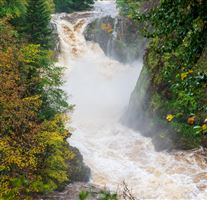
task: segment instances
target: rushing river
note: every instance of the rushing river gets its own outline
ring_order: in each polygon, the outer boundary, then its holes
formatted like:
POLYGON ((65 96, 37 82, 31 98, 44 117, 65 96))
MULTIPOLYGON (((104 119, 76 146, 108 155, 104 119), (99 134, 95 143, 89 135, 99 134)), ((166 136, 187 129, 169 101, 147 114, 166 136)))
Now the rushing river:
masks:
POLYGON ((98 1, 95 5, 95 10, 90 12, 68 14, 60 14, 54 15, 53 20, 56 24, 60 40, 61 53, 59 59, 59 64, 66 67, 64 78, 65 82, 64 89, 69 96, 70 103, 75 104, 75 109, 72 115, 72 123, 71 125, 74 129, 72 137, 69 140, 70 144, 79 148, 84 158, 85 163, 91 168, 92 172, 91 182, 95 184, 108 187, 115 190, 124 180, 132 190, 135 196, 141 199, 207 199, 207 167, 203 158, 196 152, 156 152, 150 138, 145 138, 138 132, 136 132, 124 126, 120 123, 120 119, 127 107, 129 101, 130 95, 134 88, 142 66, 142 60, 139 60, 129 65, 120 63, 106 56, 98 44, 85 41, 83 32, 88 22, 95 18, 107 15, 115 16, 117 13, 114 1, 98 1))

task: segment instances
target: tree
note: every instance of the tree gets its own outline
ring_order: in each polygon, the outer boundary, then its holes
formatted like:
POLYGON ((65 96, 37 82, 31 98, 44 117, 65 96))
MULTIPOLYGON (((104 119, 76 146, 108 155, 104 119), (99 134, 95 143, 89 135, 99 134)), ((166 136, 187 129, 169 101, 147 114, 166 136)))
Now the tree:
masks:
POLYGON ((51 29, 49 25, 50 21, 51 9, 47 6, 49 5, 47 0, 30 0, 28 4, 26 17, 25 18, 25 23, 26 23, 25 27, 25 31, 28 36, 29 41, 32 43, 36 44, 40 44, 41 46, 42 47, 47 49, 51 47, 51 41, 52 33, 51 29))
MULTIPOLYGON (((29 44, 25 44, 19 41, 15 30, 5 21, 0 20, 0 85, 0 154, 0 199, 4 200, 21 199, 28 199, 29 193, 44 192, 50 192, 57 188, 62 184, 69 180, 68 173, 68 168, 67 161, 73 158, 73 153, 70 149, 66 139, 70 136, 69 132, 65 129, 64 124, 66 119, 58 108, 50 108, 51 105, 49 101, 46 109, 52 109, 55 113, 47 119, 42 120, 40 116, 46 95, 42 89, 47 85, 42 82, 48 82, 47 91, 50 89, 53 78, 60 78, 51 74, 47 77, 50 81, 44 78, 41 79, 42 74, 40 74, 40 65, 43 64, 40 60, 44 60, 44 54, 41 55, 41 50, 39 45, 29 44), (28 78, 31 70, 33 75, 29 81, 28 78), (35 72, 34 71, 34 66, 39 66, 35 72), (31 84, 36 88, 31 91, 31 84), (43 83, 43 88, 39 87, 43 83)), ((41 69, 43 74, 43 68, 45 73, 51 68, 44 69, 44 64, 41 69)), ((57 80, 53 80, 55 82, 61 82, 57 80)))
POLYGON ((54 60, 53 52, 49 49, 51 32, 49 28, 50 15, 52 7, 49 3, 52 0, 30 0, 26 10, 27 1, 23 0, 18 0, 10 1, 0 0, 0 100, 0 200, 27 199, 32 199, 32 194, 37 193, 50 192, 65 185, 70 179, 72 171, 68 163, 75 158, 75 153, 70 147, 66 139, 70 136, 69 131, 65 128, 65 124, 68 120, 64 113, 68 108, 64 92, 59 88, 62 84, 61 76, 62 74, 62 68, 55 65, 54 60), (26 22, 24 29, 26 34, 22 34, 22 23, 19 22, 25 17, 26 22))
POLYGON ((42 49, 40 45, 30 44, 25 44, 20 50, 22 54, 20 61, 20 65, 21 79, 23 83, 24 81, 25 87, 25 96, 36 95, 40 95, 41 101, 42 99, 42 104, 41 108, 39 112, 39 116, 42 120, 52 118, 57 114, 64 112, 69 108, 66 101, 66 97, 64 93, 59 87, 63 84, 61 79, 63 68, 59 66, 54 65, 53 60, 53 53, 50 51, 42 49))

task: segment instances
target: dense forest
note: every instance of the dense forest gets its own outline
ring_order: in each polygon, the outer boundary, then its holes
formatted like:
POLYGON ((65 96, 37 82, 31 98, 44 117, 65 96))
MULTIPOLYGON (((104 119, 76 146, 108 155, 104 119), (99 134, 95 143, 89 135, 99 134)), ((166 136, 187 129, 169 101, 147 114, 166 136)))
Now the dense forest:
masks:
MULTIPOLYGON (((82 11, 91 8, 94 0, 0 0, 0 128, 0 199, 5 200, 31 199, 37 195, 48 193, 61 188, 72 181, 74 166, 70 165, 79 153, 65 140, 72 135, 66 126, 70 121, 68 112, 73 110, 73 106, 68 103, 67 96, 61 88, 63 84, 62 77, 64 68, 56 65, 57 60, 55 49, 56 36, 53 32, 51 24, 51 14, 58 12, 65 12, 82 11)), ((156 127, 162 127, 162 131, 159 136, 161 141, 166 140, 172 134, 176 134, 175 147, 190 149, 200 146, 207 147, 207 11, 207 0, 149 0, 117 0, 121 15, 138 24, 143 35, 148 41, 144 57, 144 66, 134 92, 133 101, 139 100, 136 95, 136 90, 139 90, 141 84, 146 80, 144 88, 148 93, 143 95, 144 104, 139 104, 143 112, 142 118, 134 123, 143 125, 147 118, 152 118, 153 122, 147 124, 150 131, 156 127)), ((103 193, 100 199, 105 200, 118 200, 117 194, 103 193)), ((86 199, 88 193, 81 192, 80 199, 86 199)), ((133 108, 133 112, 138 112, 139 108, 133 108)))
MULTIPOLYGON (((59 66, 55 66, 55 58, 53 49, 54 45, 52 31, 50 27, 50 16, 55 8, 60 12, 59 3, 61 2, 70 3, 75 10, 82 1, 75 1, 71 4, 71 1, 55 1, 55 5, 52 0, 0 0, 0 82, 1 86, 0 93, 0 199, 26 199, 35 193, 49 192, 54 190, 70 180, 69 168, 68 161, 74 158, 74 154, 66 140, 70 135, 69 131, 65 127, 65 123, 68 119, 64 113, 72 107, 67 103, 65 93, 59 88, 62 84, 61 76, 63 69, 59 66)), ((85 7, 88 1, 83 1, 85 7)))

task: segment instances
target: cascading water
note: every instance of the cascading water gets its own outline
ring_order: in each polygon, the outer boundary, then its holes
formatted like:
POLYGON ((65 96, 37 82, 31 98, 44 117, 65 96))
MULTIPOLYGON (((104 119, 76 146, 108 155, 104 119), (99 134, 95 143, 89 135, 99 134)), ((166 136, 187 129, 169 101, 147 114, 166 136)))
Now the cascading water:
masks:
POLYGON ((84 158, 85 163, 91 168, 92 172, 91 182, 98 185, 105 186, 115 190, 124 180, 132 190, 135 196, 141 199, 207 199, 207 166, 201 156, 194 152, 176 152, 172 153, 162 152, 156 152, 153 147, 151 140, 142 136, 138 133, 120 124, 119 120, 127 107, 130 95, 135 86, 140 71, 142 66, 142 59, 129 65, 125 65, 106 56, 97 43, 85 41, 83 32, 88 22, 97 17, 116 14, 115 4, 114 1, 98 1, 95 5, 95 11, 69 14, 59 14, 53 16, 53 20, 56 25, 60 40, 61 52, 58 64, 66 67, 64 78, 65 82, 64 89, 70 97, 69 102, 76 105, 72 118, 72 126, 75 130, 69 141, 71 144, 79 148, 84 158))

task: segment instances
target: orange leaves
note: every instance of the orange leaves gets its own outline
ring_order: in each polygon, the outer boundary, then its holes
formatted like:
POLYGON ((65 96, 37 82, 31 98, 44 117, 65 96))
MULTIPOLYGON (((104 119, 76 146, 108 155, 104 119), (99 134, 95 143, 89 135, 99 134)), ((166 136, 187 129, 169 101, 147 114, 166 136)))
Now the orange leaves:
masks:
MULTIPOLYGON (((41 103, 39 96, 35 96, 25 97, 25 94, 23 92, 25 86, 21 78, 22 74, 20 72, 20 63, 21 53, 17 44, 16 38, 12 36, 12 31, 5 23, 2 31, 0 28, 0 86, 0 103, 1 107, 0 112, 0 158, 1 156, 0 165, 1 171, 2 171, 12 177, 14 175, 19 171, 26 174, 31 173, 35 170, 38 163, 36 155, 37 154, 43 151, 42 146, 37 143, 36 136, 39 131, 39 125, 37 122, 37 111, 39 111, 41 103)), ((0 188, 4 183, 0 183, 0 188)))
POLYGON ((189 117, 188 116, 187 122, 190 126, 191 125, 195 124, 195 121, 196 117, 197 116, 193 115, 189 117))

